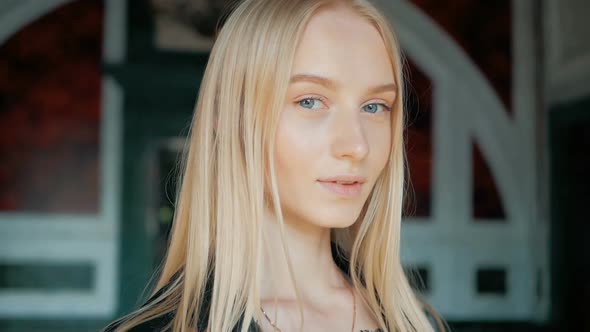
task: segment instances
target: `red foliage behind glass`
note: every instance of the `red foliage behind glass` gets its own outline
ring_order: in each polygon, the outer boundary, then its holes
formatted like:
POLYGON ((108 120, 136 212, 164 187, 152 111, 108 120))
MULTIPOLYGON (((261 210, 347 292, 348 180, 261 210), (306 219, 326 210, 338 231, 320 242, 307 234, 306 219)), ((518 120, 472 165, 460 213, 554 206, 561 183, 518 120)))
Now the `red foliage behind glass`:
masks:
POLYGON ((23 28, 0 47, 0 212, 56 212, 93 213, 98 210, 100 101, 102 27, 103 15, 102 1, 97 0, 85 0, 68 3, 23 28))

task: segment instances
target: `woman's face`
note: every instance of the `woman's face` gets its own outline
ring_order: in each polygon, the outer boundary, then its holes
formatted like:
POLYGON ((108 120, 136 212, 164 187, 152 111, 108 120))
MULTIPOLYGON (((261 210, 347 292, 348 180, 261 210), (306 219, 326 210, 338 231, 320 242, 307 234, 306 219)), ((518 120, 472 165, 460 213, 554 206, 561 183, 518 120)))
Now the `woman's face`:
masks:
POLYGON ((355 222, 375 183, 387 162, 391 145, 391 109, 396 97, 396 90, 393 69, 380 34, 371 24, 347 9, 341 8, 330 8, 316 13, 308 23, 297 50, 292 70, 291 80, 280 119, 276 140, 276 157, 275 162, 281 202, 286 221, 303 226, 303 223, 326 227, 347 227, 355 222))

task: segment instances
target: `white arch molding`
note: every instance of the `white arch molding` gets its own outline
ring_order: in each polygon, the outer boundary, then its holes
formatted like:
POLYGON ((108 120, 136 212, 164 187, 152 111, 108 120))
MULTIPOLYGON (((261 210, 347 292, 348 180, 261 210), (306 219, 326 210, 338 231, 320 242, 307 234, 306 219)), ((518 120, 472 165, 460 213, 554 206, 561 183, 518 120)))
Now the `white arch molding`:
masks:
POLYGON ((45 0, 41 1, 35 0, 5 0, 0 3, 0 45, 22 28, 34 21, 38 18, 50 12, 54 9, 72 0, 45 0))
POLYGON ((428 223, 405 223, 402 235, 403 254, 405 262, 429 265, 432 290, 428 298, 447 319, 466 320, 502 320, 545 319, 547 315, 547 298, 535 299, 536 269, 542 270, 544 294, 548 293, 547 256, 547 223, 537 221, 542 215, 536 205, 535 124, 534 59, 532 40, 532 0, 512 1, 513 23, 513 112, 510 116, 486 78, 455 41, 430 18, 407 0, 375 0, 377 4, 393 24, 405 53, 433 82, 433 176, 431 217, 428 223), (476 141, 489 165, 495 180, 506 215, 506 223, 472 223, 472 169, 471 146, 476 141), (507 284, 508 292, 506 296, 482 296, 475 293, 475 272, 478 266, 504 266, 507 270, 507 284))
MULTIPOLYGON (((119 84, 109 75, 103 75, 101 85, 101 118, 99 155, 101 175, 98 213, 85 215, 16 213, 0 213, 0 261, 11 263, 90 263, 93 267, 93 289, 86 291, 39 291, 3 290, 0 294, 0 318, 86 318, 95 317, 110 318, 115 312, 118 294, 119 221, 121 196, 121 160, 123 91, 119 84)), ((72 0, 6 0, 0 3, 0 46, 24 27, 72 0)), ((126 25, 125 18, 126 0, 105 0, 103 51, 103 60, 107 62, 120 62, 124 59, 126 25)))

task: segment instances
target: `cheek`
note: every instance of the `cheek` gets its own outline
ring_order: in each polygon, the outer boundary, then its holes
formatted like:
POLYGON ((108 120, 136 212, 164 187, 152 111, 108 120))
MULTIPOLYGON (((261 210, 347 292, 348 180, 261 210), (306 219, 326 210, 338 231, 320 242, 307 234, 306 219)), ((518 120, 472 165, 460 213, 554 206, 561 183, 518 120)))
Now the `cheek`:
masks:
POLYGON ((371 167, 372 171, 376 173, 374 176, 378 176, 385 166, 390 157, 391 145, 391 129, 387 126, 376 128, 371 129, 373 130, 368 130, 368 142, 371 148, 371 167))
POLYGON ((277 131, 275 157, 275 164, 279 186, 285 189, 290 184, 295 184, 301 181, 307 182, 314 181, 313 174, 313 170, 314 162, 319 159, 318 144, 321 138, 317 136, 317 131, 314 136, 314 128, 310 128, 308 124, 306 124, 289 114, 284 114, 281 118, 277 131))

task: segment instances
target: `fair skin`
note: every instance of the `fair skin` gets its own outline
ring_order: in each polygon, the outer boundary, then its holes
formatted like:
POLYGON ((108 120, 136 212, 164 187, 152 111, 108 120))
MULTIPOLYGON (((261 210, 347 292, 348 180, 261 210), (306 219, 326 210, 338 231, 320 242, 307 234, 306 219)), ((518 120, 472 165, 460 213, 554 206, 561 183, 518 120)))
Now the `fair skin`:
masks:
MULTIPOLYGON (((388 54, 378 31, 367 21, 349 9, 342 7, 334 7, 321 10, 312 17, 305 30, 295 56, 291 80, 277 131, 275 166, 285 224, 286 240, 304 313, 304 331, 350 331, 353 308, 350 285, 333 261, 330 245, 330 229, 349 227, 355 223, 377 179, 387 163, 391 146, 391 125, 390 108, 396 97, 394 74, 388 54), (344 176, 358 176, 354 180, 363 184, 330 184, 330 177, 344 176), (337 190, 345 190, 349 194, 340 194, 337 190)), ((272 213, 268 210, 263 224, 267 236, 260 271, 261 305, 273 320, 278 317, 277 325, 283 332, 300 330, 300 318, 296 295, 283 252, 279 227, 272 213), (275 306, 275 296, 279 299, 275 306)), ((377 328, 377 322, 364 305, 357 293, 355 330, 377 328)), ((274 331, 264 319, 261 323, 264 331, 274 331)))

